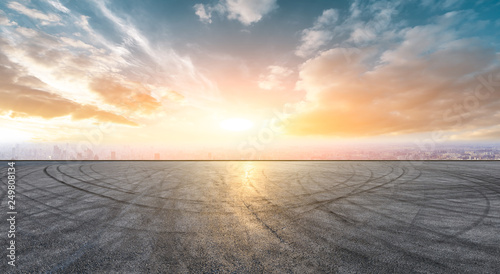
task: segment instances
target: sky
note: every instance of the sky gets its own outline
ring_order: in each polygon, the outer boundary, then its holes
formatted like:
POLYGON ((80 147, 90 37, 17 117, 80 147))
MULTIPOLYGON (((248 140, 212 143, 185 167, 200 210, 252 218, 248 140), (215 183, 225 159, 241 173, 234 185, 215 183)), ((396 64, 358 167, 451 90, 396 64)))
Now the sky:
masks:
POLYGON ((362 142, 391 142, 430 138, 446 141, 482 142, 500 140, 500 2, 451 0, 393 1, 194 0, 130 1, 7 0, 0 3, 0 114, 1 142, 77 142, 85 140, 106 144, 158 144, 198 146, 224 145, 236 148, 253 139, 266 144, 291 143, 301 145, 321 143, 362 142))

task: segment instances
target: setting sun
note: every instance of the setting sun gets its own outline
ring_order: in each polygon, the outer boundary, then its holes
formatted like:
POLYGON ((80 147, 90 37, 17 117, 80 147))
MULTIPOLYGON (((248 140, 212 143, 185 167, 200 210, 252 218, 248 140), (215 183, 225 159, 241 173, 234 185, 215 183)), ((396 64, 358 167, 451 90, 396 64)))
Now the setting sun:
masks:
POLYGON ((221 122, 220 125, 222 128, 231 131, 244 131, 249 129, 253 126, 252 122, 246 119, 238 118, 230 118, 232 119, 227 119, 221 122))

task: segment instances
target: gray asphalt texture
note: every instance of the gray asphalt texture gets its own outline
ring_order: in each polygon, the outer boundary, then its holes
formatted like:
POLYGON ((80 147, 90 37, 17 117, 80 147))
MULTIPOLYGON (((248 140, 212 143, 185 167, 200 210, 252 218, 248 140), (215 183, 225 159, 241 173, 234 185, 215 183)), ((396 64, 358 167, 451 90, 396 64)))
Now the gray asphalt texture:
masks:
POLYGON ((226 162, 194 161, 152 162, 143 161, 97 162, 17 162, 17 267, 7 266, 6 175, 7 162, 1 162, 2 184, 0 234, 2 238, 0 273, 50 272, 56 273, 268 273, 499 273, 500 266, 500 162, 463 162, 332 161, 328 162, 284 161, 226 162))

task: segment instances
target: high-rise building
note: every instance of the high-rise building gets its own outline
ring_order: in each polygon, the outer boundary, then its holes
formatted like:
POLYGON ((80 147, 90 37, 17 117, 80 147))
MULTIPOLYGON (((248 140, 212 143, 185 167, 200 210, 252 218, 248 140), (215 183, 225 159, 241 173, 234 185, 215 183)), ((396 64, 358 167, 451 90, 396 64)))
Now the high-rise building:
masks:
POLYGON ((160 153, 155 153, 154 156, 154 160, 160 160, 160 153))

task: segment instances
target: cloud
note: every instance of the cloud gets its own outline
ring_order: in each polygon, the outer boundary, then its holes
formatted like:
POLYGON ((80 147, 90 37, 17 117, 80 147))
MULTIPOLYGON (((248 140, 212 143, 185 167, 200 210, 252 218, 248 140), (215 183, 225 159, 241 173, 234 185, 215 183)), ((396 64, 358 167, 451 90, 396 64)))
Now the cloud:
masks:
POLYGON ((473 37, 464 37, 459 24, 471 16, 466 12, 441 15, 434 24, 407 28, 401 31, 403 41, 392 45, 391 49, 379 53, 379 49, 371 46, 356 48, 333 48, 322 52, 317 56, 306 61, 300 68, 297 89, 306 91, 306 97, 298 114, 290 121, 289 132, 296 135, 367 136, 390 134, 403 134, 439 130, 458 131, 497 125, 500 112, 500 63, 496 52, 480 39, 473 37), (492 83, 489 87, 483 84, 484 79, 490 79, 492 83))
MULTIPOLYGON (((118 49, 109 45, 110 43, 104 42, 116 52, 119 56, 127 55, 126 63, 130 65, 122 71, 132 74, 140 75, 141 81, 145 81, 152 85, 168 86, 172 89, 178 90, 184 97, 192 100, 193 102, 197 100, 217 100, 219 93, 217 86, 197 70, 189 57, 181 56, 171 48, 160 45, 153 46, 147 37, 143 35, 135 25, 131 23, 131 20, 125 20, 114 13, 101 1, 93 1, 98 9, 122 34, 124 46, 118 49), (132 51, 142 56, 142 61, 128 57, 132 51)), ((82 16, 81 21, 82 26, 89 26, 87 18, 82 16)), ((101 36, 98 40, 104 40, 101 36)))
POLYGON ((34 19, 40 20, 43 26, 44 25, 58 23, 61 19, 58 15, 50 13, 46 14, 40 11, 35 9, 31 9, 17 2, 11 2, 6 6, 11 9, 15 10, 20 13, 34 19))
POLYGON ((390 28, 391 23, 393 16, 398 13, 397 8, 399 3, 395 2, 393 3, 384 5, 382 4, 369 6, 367 9, 372 16, 370 20, 365 21, 357 20, 351 17, 350 23, 352 27, 350 36, 347 42, 351 42, 359 44, 362 43, 366 43, 372 41, 378 37, 383 36, 384 31, 390 28))
POLYGON ((0 25, 7 26, 12 26, 17 25, 17 23, 9 20, 9 19, 1 9, 0 12, 0 25))
POLYGON ((90 49, 94 49, 96 48, 80 40, 76 40, 68 37, 61 37, 60 40, 66 45, 74 48, 85 49, 89 50, 90 49))
POLYGON ((18 65, 10 61, 6 55, 0 53, 0 113, 7 113, 12 117, 41 117, 45 119, 67 116, 71 116, 73 120, 94 119, 104 122, 110 122, 132 126, 138 126, 135 122, 131 121, 124 117, 110 112, 101 110, 96 106, 81 104, 67 99, 57 94, 45 90, 48 86, 36 77, 23 74, 24 69, 18 65))
POLYGON ((322 30, 307 29, 302 32, 302 36, 301 40, 302 44, 299 46, 295 52, 296 55, 300 57, 306 57, 310 55, 320 48, 328 43, 333 37, 332 33, 328 31, 322 30))
POLYGON ((395 1, 390 2, 382 1, 365 2, 359 1, 355 1, 350 5, 349 13, 341 20, 339 20, 339 14, 337 10, 332 9, 324 10, 322 14, 316 20, 312 27, 303 30, 300 43, 294 52, 297 56, 305 58, 316 54, 323 50, 333 46, 352 47, 366 46, 368 44, 383 40, 391 41, 395 38, 394 29, 391 30, 393 17, 398 14, 398 8, 401 2, 395 1))
POLYGON ((443 1, 427 0, 422 0, 420 4, 425 7, 427 8, 434 9, 442 9, 459 8, 464 2, 464 0, 447 0, 443 1))
MULTIPOLYGON (((179 90, 175 96, 171 94, 163 99, 167 102, 177 102, 184 105, 199 100, 206 100, 217 96, 217 87, 199 72, 188 57, 181 56, 168 47, 153 45, 130 20, 126 20, 113 13, 104 3, 96 2, 94 7, 116 28, 122 41, 113 41, 109 36, 103 35, 92 27, 87 16, 76 14, 69 10, 63 26, 71 26, 71 30, 57 34, 50 34, 42 28, 34 29, 19 26, 15 28, 6 28, 2 30, 2 37, 10 37, 0 42, 0 50, 23 67, 28 68, 34 76, 51 86, 50 90, 67 99, 84 104, 92 104, 104 103, 104 108, 116 111, 127 111, 132 117, 149 115, 163 103, 161 95, 157 101, 154 94, 160 89, 179 90), (68 35, 63 33, 75 33, 75 29, 80 30, 79 35, 68 35), (120 97, 116 91, 125 92, 120 97), (97 88, 97 82, 104 85, 97 88), (169 100, 170 96, 176 100, 169 100), (68 23, 68 19, 74 22, 68 23)), ((60 9, 64 9, 55 3, 60 9)))
POLYGON ((219 2, 213 5, 203 4, 198 4, 194 5, 195 13, 203 23, 212 23, 212 14, 216 13, 223 16, 227 16, 228 19, 235 19, 247 26, 252 24, 261 20, 263 16, 277 8, 276 0, 220 0, 219 2))
MULTIPOLYGON (((106 48, 110 44, 99 44, 95 47, 84 40, 92 42, 87 36, 79 37, 68 37, 49 34, 43 31, 18 26, 17 28, 2 29, 4 35, 10 39, 0 39, 0 52, 11 65, 13 73, 19 82, 4 85, 3 96, 10 96, 3 105, 2 114, 9 110, 12 117, 35 116, 47 119, 70 115, 75 120, 92 118, 103 121, 109 121, 129 125, 138 125, 123 116, 112 113, 125 111, 131 116, 137 118, 142 115, 149 114, 162 104, 150 96, 152 85, 147 88, 142 84, 127 79, 130 75, 119 75, 123 72, 137 70, 127 58, 126 54, 116 54, 116 48, 106 48), (101 81, 102 86, 94 91, 89 89, 90 85, 96 82, 103 74, 111 78, 120 79, 120 81, 109 82, 101 81), (102 101, 104 91, 108 93, 104 95, 105 105, 102 101), (13 96, 12 91, 19 91, 13 96), (103 106, 107 111, 99 109, 103 106), (118 96, 119 91, 124 92, 118 96)), ((83 23, 87 23, 83 29, 93 34, 93 31, 84 16, 83 23)), ((136 38, 140 40, 140 35, 132 33, 136 38)), ((147 47, 148 43, 142 43, 141 47, 147 47)), ((76 15, 75 19, 83 19, 76 15)))
POLYGON ((302 31, 301 44, 296 50, 295 53, 298 56, 302 57, 306 57, 314 52, 318 49, 323 46, 333 38, 333 34, 330 30, 337 21, 338 19, 338 12, 334 9, 328 9, 323 11, 322 15, 317 18, 312 28, 306 29, 302 31))
MULTIPOLYGON (((500 139, 500 127, 498 126, 492 126, 494 127, 479 129, 473 130, 465 132, 460 134, 453 135, 449 138, 455 140, 494 140, 496 141, 500 139)), ((497 119, 499 118, 497 114, 497 119)))
POLYGON ((211 16, 212 11, 209 9, 208 11, 206 10, 204 5, 202 4, 196 4, 194 5, 195 13, 199 17, 201 22, 206 23, 212 23, 211 16))
POLYGON ((80 40, 67 37, 60 37, 48 34, 42 31, 22 27, 18 27, 10 30, 4 30, 5 37, 9 37, 9 40, 4 39, 0 40, 0 50, 22 67, 27 68, 31 74, 51 86, 51 90, 58 93, 62 96, 71 100, 87 104, 93 104, 98 96, 91 97, 86 87, 89 77, 108 73, 116 70, 121 67, 127 66, 127 62, 120 56, 106 50, 96 48, 80 40))
POLYGON ((136 83, 124 83, 112 78, 108 77, 106 78, 96 78, 91 81, 89 85, 90 89, 100 95, 104 100, 104 102, 132 112, 149 114, 160 107, 162 105, 156 99, 149 95, 151 92, 140 84, 136 83))
POLYGON ((268 69, 269 73, 267 75, 261 74, 259 78, 258 85, 260 88, 268 90, 274 90, 272 89, 282 90, 285 88, 283 84, 284 84, 284 79, 289 76, 293 73, 293 71, 285 67, 279 66, 269 66, 268 69))
POLYGON ((235 19, 239 20, 242 24, 247 25, 257 22, 261 20, 262 16, 270 12, 277 7, 276 0, 227 0, 228 16, 229 19, 235 19))
POLYGON ((70 10, 68 9, 57 0, 46 0, 50 5, 59 11, 65 13, 70 13, 70 10))
POLYGON ((324 10, 321 16, 317 18, 317 19, 315 23, 315 27, 320 28, 318 27, 322 27, 329 26, 337 22, 338 18, 338 12, 334 9, 326 9, 328 10, 324 10))

